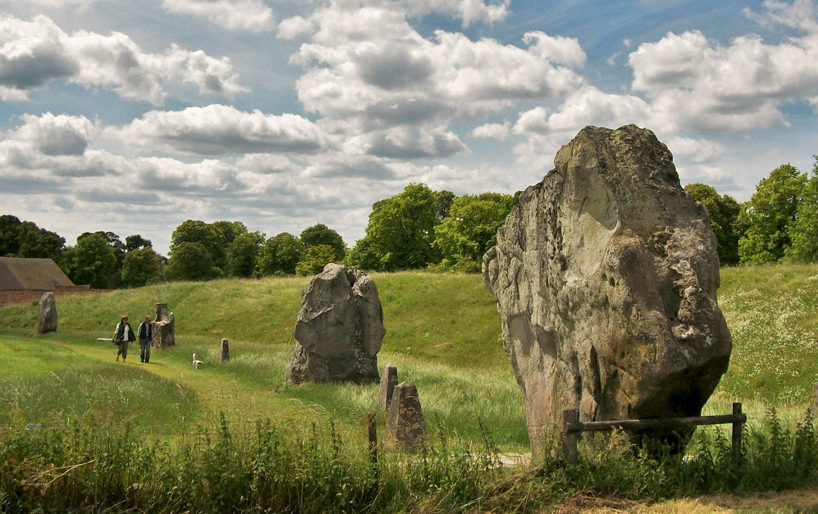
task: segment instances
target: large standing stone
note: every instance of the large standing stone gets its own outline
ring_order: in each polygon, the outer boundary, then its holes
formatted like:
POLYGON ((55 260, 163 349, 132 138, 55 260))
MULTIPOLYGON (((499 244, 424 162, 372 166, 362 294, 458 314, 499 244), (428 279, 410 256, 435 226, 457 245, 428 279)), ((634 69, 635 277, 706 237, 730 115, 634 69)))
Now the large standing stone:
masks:
POLYGON ((378 393, 378 405, 383 410, 388 411, 394 390, 397 384, 397 368, 392 364, 387 364, 384 368, 384 372, 381 376, 378 393))
POLYGON ((402 382, 395 387, 388 412, 385 437, 384 441, 387 446, 408 450, 415 450, 423 445, 425 437, 425 424, 417 389, 413 384, 402 382))
POLYGON ((559 421, 563 408, 578 408, 581 421, 697 415, 727 369, 732 341, 715 296, 719 283, 719 261, 707 211, 681 189, 670 151, 650 131, 630 125, 614 130, 588 126, 556 154, 555 167, 540 183, 526 189, 497 234, 497 245, 483 256, 484 280, 497 299, 504 345, 522 391, 532 450, 539 451, 542 427, 559 421))
POLYGON ((296 340, 290 361, 286 368, 286 377, 289 382, 298 383, 309 380, 317 382, 331 382, 350 381, 358 383, 378 382, 377 355, 385 332, 381 305, 375 284, 366 274, 351 268, 331 263, 326 265, 322 273, 315 276, 302 294, 302 300, 294 335, 296 340))
POLYGON ((162 348, 175 345, 175 319, 173 313, 168 311, 167 303, 156 303, 156 314, 154 322, 153 338, 151 344, 156 347, 162 348))
POLYGON ((42 295, 38 303, 37 320, 37 331, 41 334, 49 332, 53 332, 57 330, 57 325, 58 319, 55 296, 53 292, 45 292, 42 295))

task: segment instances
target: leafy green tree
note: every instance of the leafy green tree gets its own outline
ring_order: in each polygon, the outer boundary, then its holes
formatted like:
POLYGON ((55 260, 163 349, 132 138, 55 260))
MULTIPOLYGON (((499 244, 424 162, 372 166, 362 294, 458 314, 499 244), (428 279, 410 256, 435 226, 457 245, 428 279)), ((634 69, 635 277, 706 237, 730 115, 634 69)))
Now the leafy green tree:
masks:
POLYGON ((712 186, 699 183, 693 183, 685 186, 685 191, 698 202, 706 207, 710 215, 710 224, 718 243, 717 251, 721 265, 734 265, 739 263, 738 244, 740 233, 738 232, 737 221, 742 206, 732 197, 728 195, 720 196, 712 186))
POLYGON ((19 231, 22 223, 16 216, 10 215, 0 215, 0 256, 12 257, 17 255, 20 246, 19 237, 19 231))
POLYGON ((122 284, 127 287, 141 287, 158 281, 160 274, 160 259, 158 255, 149 244, 139 248, 130 250, 126 253, 123 261, 122 276, 122 284))
POLYGON ((300 235, 300 239, 305 248, 308 249, 313 246, 323 245, 327 245, 333 248, 334 254, 333 261, 343 261, 346 253, 346 246, 340 234, 334 230, 329 228, 325 225, 319 223, 303 230, 300 235))
POLYGON ((264 241, 264 236, 258 232, 247 232, 236 236, 227 248, 226 265, 226 271, 229 276, 242 277, 248 277, 252 276, 256 268, 257 261, 261 245, 264 241))
POLYGON ((28 221, 23 221, 18 228, 18 241, 19 245, 16 257, 33 258, 50 258, 59 263, 65 247, 65 239, 54 232, 38 227, 35 223, 28 221))
MULTIPOLYGON (((124 257, 126 247, 117 234, 109 231, 97 231, 93 233, 102 237, 111 248, 116 258, 116 264, 107 281, 107 288, 116 288, 120 285, 121 279, 121 273, 124 257)), ((78 241, 82 238, 89 236, 91 232, 86 232, 78 236, 78 241)))
POLYGON ((185 242, 198 243, 202 244, 209 253, 212 265, 220 270, 219 275, 226 268, 227 248, 236 237, 247 232, 245 225, 237 221, 217 221, 211 224, 198 220, 186 220, 176 227, 171 237, 170 248, 171 258, 177 246, 185 242))
POLYGON ((808 178, 789 163, 774 169, 769 176, 760 181, 753 196, 743 207, 738 219, 738 223, 747 227, 739 242, 739 254, 741 263, 750 263, 755 264, 776 262, 783 256, 790 245, 789 226, 796 218, 797 210, 808 178))
POLYGON ((350 260, 353 264, 364 269, 389 270, 422 268, 435 261, 436 253, 432 245, 435 237, 434 228, 439 220, 438 215, 442 213, 438 195, 424 184, 410 184, 399 194, 376 202, 370 214, 365 236, 356 245, 357 250, 353 251, 350 260))
POLYGON ((450 209, 455 197, 453 192, 445 190, 435 192, 437 211, 437 217, 438 221, 441 221, 450 215, 450 209))
POLYGON ((108 288, 112 275, 116 269, 116 257, 114 251, 102 233, 85 233, 77 238, 77 244, 67 252, 67 259, 68 275, 75 284, 88 284, 93 288, 108 288))
POLYGON ((242 222, 236 221, 227 221, 221 220, 210 224, 216 230, 217 236, 217 246, 211 250, 211 254, 214 265, 225 270, 227 255, 227 250, 231 243, 239 236, 248 232, 246 227, 242 222))
POLYGON ((806 262, 818 262, 818 156, 815 156, 816 162, 813 167, 812 176, 804 188, 802 198, 797 209, 795 219, 788 227, 788 234, 792 243, 786 253, 787 257, 797 261, 806 262))
POLYGON ((218 250, 222 240, 222 236, 214 226, 203 221, 199 220, 185 220, 172 232, 169 248, 169 257, 172 260, 177 248, 184 243, 197 243, 202 245, 208 253, 210 265, 213 266, 216 262, 224 260, 224 254, 218 250))
POLYGON ((144 238, 138 234, 133 235, 125 237, 125 251, 128 252, 139 249, 147 247, 152 247, 152 244, 150 240, 144 238))
POLYGON ((304 246, 299 238, 289 233, 283 232, 267 240, 261 248, 258 265, 259 273, 264 276, 280 273, 287 274, 294 274, 298 263, 302 258, 305 251, 304 246))
POLYGON ((488 192, 478 195, 465 195, 455 198, 451 205, 449 216, 435 227, 435 246, 440 252, 446 265, 469 262, 473 264, 481 262, 483 254, 496 243, 496 231, 504 222, 513 205, 514 197, 510 195, 488 192))
POLYGON ((181 281, 182 280, 207 280, 218 277, 221 271, 218 268, 214 267, 208 250, 202 243, 196 242, 182 242, 176 246, 169 260, 166 270, 166 275, 169 280, 181 281))
POLYGON ((327 264, 336 261, 337 249, 330 245, 322 244, 307 247, 303 257, 296 266, 296 274, 301 275, 310 275, 320 273, 327 264))

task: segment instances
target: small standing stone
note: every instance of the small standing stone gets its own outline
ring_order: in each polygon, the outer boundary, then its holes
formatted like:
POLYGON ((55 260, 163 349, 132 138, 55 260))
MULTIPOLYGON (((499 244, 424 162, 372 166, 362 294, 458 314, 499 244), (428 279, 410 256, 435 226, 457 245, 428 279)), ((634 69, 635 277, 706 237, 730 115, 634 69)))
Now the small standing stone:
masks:
POLYGON ((381 377, 378 393, 378 405, 383 410, 388 411, 393 394, 393 391, 397 384, 397 368, 392 364, 387 364, 381 377))
POLYGON ((163 348, 175 345, 175 320, 172 312, 169 312, 166 303, 156 303, 156 315, 154 323, 154 336, 152 341, 152 345, 159 348, 163 348))
POLYGON ((229 346, 228 339, 222 337, 221 341, 219 358, 220 362, 224 362, 229 361, 229 346))
POLYGON ((386 428, 385 444, 390 447, 408 450, 417 450, 423 445, 425 438, 425 423, 417 390, 413 384, 403 382, 395 387, 390 405, 386 428))
POLYGON ((37 321, 37 329, 40 334, 51 332, 55 332, 57 329, 57 310, 54 292, 45 292, 41 297, 38 304, 37 321))
POLYGON ((818 382, 814 386, 813 391, 812 400, 810 404, 809 409, 811 411, 813 418, 818 417, 818 382))

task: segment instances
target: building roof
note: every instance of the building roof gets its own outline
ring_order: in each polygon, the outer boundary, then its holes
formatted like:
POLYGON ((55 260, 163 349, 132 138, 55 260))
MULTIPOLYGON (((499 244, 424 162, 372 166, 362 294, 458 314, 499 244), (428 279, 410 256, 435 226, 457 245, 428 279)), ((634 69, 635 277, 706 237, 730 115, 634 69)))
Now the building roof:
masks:
POLYGON ((46 258, 18 258, 0 257, 0 290, 51 290, 63 286, 74 286, 71 281, 52 259, 46 258))

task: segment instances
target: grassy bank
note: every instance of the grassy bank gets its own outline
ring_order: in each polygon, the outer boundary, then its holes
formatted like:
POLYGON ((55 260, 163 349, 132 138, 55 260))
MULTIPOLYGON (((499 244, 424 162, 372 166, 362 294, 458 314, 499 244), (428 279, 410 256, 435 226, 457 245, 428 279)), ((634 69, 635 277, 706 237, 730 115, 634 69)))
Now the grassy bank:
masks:
MULTIPOLYGON (((284 384, 284 369, 293 344, 292 334, 305 278, 273 278, 258 280, 224 280, 202 283, 175 283, 58 300, 60 321, 58 334, 35 335, 35 303, 0 308, 0 428, 0 435, 49 433, 65 441, 67 427, 105 427, 94 444, 114 445, 123 431, 150 447, 127 450, 154 451, 153 467, 169 466, 166 473, 191 473, 200 480, 213 480, 186 469, 171 466, 166 460, 185 461, 187 453, 217 442, 221 415, 230 430, 234 458, 257 442, 257 424, 269 418, 282 444, 302 449, 322 433, 319 468, 339 466, 338 484, 364 471, 365 415, 376 406, 376 385, 284 384), (127 312, 133 321, 151 313, 156 302, 167 302, 177 319, 177 346, 154 353, 151 364, 140 364, 135 344, 127 364, 114 362, 114 346, 94 339, 109 336, 119 315, 127 312), (223 337, 230 339, 231 361, 217 363, 218 341, 223 337), (349 462, 333 461, 337 440, 348 446, 349 462), (189 361, 193 352, 206 361, 204 369, 194 370, 189 361)), ((502 508, 504 501, 542 506, 542 498, 562 498, 586 481, 593 492, 639 498, 723 490, 790 487, 792 483, 722 482, 710 489, 686 474, 717 473, 720 447, 714 429, 697 431, 704 442, 691 446, 691 458, 700 461, 700 468, 674 468, 675 464, 663 464, 670 474, 650 475, 651 488, 638 488, 638 473, 654 473, 657 464, 617 463, 598 483, 583 475, 612 464, 592 460, 571 471, 555 461, 534 470, 565 486, 546 491, 525 473, 508 484, 478 466, 472 478, 465 471, 458 486, 456 469, 442 465, 466 455, 524 452, 528 446, 519 390, 502 348, 496 305, 478 275, 408 273, 374 274, 383 306, 387 331, 379 357, 380 365, 396 363, 400 378, 417 384, 431 438, 444 446, 435 449, 437 472, 429 471, 430 460, 396 464, 394 474, 375 490, 339 491, 316 488, 344 496, 358 507, 392 510, 407 500, 420 509, 425 501, 459 508, 502 508), (443 487, 463 487, 456 501, 444 496, 443 487), (634 475, 617 481, 615 466, 629 468, 634 475), (407 467, 425 470, 417 476, 403 474, 407 467), (538 498, 519 499, 526 487, 538 498), (428 474, 445 478, 423 482, 428 474), (657 484, 655 476, 676 485, 657 484)), ((705 410, 707 414, 729 412, 731 401, 743 401, 760 457, 775 438, 769 407, 776 406, 775 420, 789 435, 778 460, 797 467, 796 436, 818 372, 816 307, 818 299, 818 266, 773 266, 723 269, 719 300, 733 334, 734 346, 730 367, 705 410)), ((41 462, 28 471, 48 474, 80 463, 74 454, 48 460, 35 450, 20 462, 41 462)), ((186 503, 167 491, 162 508, 218 508, 215 504, 186 503)), ((125 491, 133 509, 144 505, 140 495, 125 491)), ((798 484, 811 480, 811 474, 799 472, 798 484)), ((207 493, 187 483, 190 495, 207 493)), ((318 497, 307 496, 297 500, 311 502, 318 497)), ((319 471, 314 479, 330 480, 319 471)), ((134 477, 122 474, 123 484, 134 477)))

